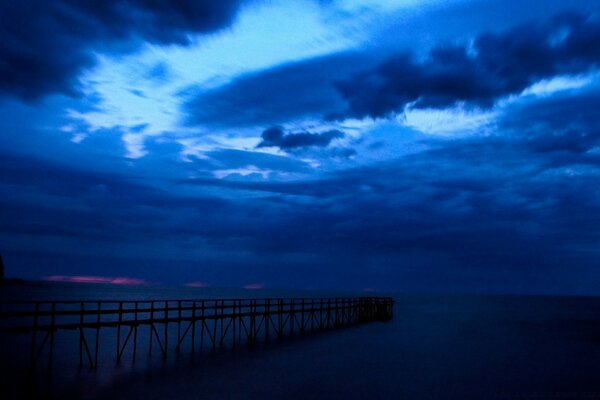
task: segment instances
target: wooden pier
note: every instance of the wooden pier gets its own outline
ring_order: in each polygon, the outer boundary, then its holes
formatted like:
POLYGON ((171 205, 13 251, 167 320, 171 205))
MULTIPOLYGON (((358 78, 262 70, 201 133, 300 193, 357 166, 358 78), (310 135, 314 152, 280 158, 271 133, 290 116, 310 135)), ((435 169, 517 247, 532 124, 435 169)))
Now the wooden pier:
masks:
POLYGON ((226 346, 235 348, 243 343, 251 345, 259 341, 267 342, 272 337, 279 338, 297 333, 307 333, 359 323, 391 320, 394 300, 387 297, 358 297, 354 298, 294 298, 182 300, 138 301, 53 301, 31 302, 0 302, 0 328, 15 333, 29 334, 31 338, 29 363, 31 371, 35 372, 44 357, 44 363, 51 371, 55 348, 55 336, 62 331, 75 331, 78 337, 79 365, 95 369, 99 366, 99 354, 105 347, 100 347, 100 335, 113 333, 115 341, 113 348, 116 363, 120 363, 127 352, 133 362, 140 351, 138 347, 140 334, 146 335, 144 343, 150 356, 154 346, 162 357, 166 358, 170 352, 179 353, 184 347, 193 353, 207 347, 214 350, 226 346), (106 332, 108 328, 112 328, 112 332, 106 332))

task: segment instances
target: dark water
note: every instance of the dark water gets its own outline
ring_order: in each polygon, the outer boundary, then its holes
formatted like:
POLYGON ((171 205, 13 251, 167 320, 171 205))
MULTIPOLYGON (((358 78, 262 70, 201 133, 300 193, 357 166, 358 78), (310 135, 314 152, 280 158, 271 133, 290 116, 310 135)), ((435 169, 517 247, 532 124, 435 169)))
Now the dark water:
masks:
MULTIPOLYGON (((75 368, 76 345, 71 347, 72 352, 58 355, 51 384, 36 382, 39 397, 102 399, 373 399, 600 399, 600 298, 467 295, 397 294, 394 320, 387 323, 371 323, 310 335, 294 337, 234 353, 228 350, 191 355, 185 352, 164 362, 158 357, 149 360, 140 356, 135 366, 127 362, 115 368, 113 353, 100 361, 100 370, 95 373, 75 368)), ((307 292, 241 291, 237 290, 73 285, 62 284, 17 288, 1 288, 2 297, 93 299, 246 297, 289 296, 308 296, 307 292)), ((2 346, 2 399, 20 396, 22 378, 18 358, 20 345, 27 349, 26 340, 12 337, 4 339, 2 346)), ((69 347, 68 338, 57 345, 69 347)))

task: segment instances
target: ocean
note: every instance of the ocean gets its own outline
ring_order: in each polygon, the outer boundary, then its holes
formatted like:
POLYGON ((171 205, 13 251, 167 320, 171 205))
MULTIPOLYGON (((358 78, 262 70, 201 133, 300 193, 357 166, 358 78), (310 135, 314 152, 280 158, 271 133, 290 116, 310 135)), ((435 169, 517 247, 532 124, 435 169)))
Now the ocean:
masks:
MULTIPOLYGON (((170 354, 165 362, 162 357, 139 355, 134 365, 128 357, 116 367, 113 353, 101 357, 99 370, 79 369, 76 336, 58 336, 52 376, 48 378, 40 372, 33 383, 25 374, 29 353, 29 336, 3 333, 0 337, 1 383, 0 398, 125 399, 433 399, 600 399, 600 298, 463 294, 419 294, 394 293, 394 319, 388 322, 375 322, 291 337, 233 351, 227 348, 213 352, 170 354)), ((0 287, 0 300, 85 300, 269 297, 316 297, 346 295, 350 293, 325 293, 290 291, 52 283, 29 283, 24 286, 0 287)))

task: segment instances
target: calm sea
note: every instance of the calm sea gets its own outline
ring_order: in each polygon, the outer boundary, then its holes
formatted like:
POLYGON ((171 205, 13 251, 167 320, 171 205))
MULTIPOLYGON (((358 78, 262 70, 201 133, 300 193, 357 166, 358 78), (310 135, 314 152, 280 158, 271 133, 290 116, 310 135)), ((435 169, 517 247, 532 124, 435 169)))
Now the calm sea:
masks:
MULTIPOLYGON (((503 296, 495 295, 397 294, 394 321, 365 324, 310 335, 298 336, 234 352, 228 350, 171 356, 165 362, 158 356, 149 359, 141 354, 134 366, 128 358, 118 367, 114 365, 114 354, 105 354, 97 372, 77 368, 78 350, 75 336, 57 337, 57 350, 52 377, 48 380, 38 375, 34 388, 25 378, 24 370, 29 354, 29 336, 1 335, 0 349, 2 369, 0 399, 36 396, 41 398, 132 399, 487 399, 600 399, 600 299, 579 297, 503 296)), ((259 290, 251 291, 217 289, 44 283, 13 287, 0 287, 0 299, 112 299, 150 299, 321 296, 340 294, 259 290)))

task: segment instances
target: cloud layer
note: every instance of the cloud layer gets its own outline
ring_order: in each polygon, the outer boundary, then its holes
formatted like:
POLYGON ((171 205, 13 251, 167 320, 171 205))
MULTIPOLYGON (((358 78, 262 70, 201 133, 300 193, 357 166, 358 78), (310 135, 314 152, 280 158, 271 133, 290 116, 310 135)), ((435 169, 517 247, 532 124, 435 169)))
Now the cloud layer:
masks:
POLYGON ((244 76, 226 85, 197 94, 186 106, 190 123, 221 127, 259 125, 314 118, 341 120, 351 118, 381 118, 403 113, 406 107, 417 108, 444 108, 460 104, 472 107, 489 108, 503 97, 518 94, 538 81, 556 76, 586 73, 594 70, 600 61, 600 19, 594 16, 587 17, 575 12, 559 14, 547 21, 527 24, 499 33, 481 33, 470 43, 436 45, 424 55, 413 51, 404 51, 385 57, 372 50, 336 54, 284 65, 244 76))
MULTIPOLYGON (((285 56, 286 63, 242 69, 230 52, 220 60, 218 46, 211 47, 212 67, 224 73, 210 81, 183 79, 181 59, 172 60, 192 42, 202 45, 213 32, 235 24, 237 14, 246 12, 245 2, 126 1, 98 2, 62 0, 51 2, 0 2, 0 248, 11 274, 33 279, 51 275, 55 280, 133 283, 124 276, 152 282, 222 286, 361 289, 369 286, 378 290, 433 290, 598 293, 600 194, 597 183, 600 176, 600 19, 582 7, 512 28, 510 16, 480 32, 464 26, 463 7, 436 19, 451 18, 452 30, 436 32, 427 47, 389 36, 407 18, 427 19, 410 8, 380 19, 382 32, 355 16, 361 40, 327 44, 340 34, 319 36, 298 54, 321 54, 311 58, 285 56), (106 78, 105 94, 118 82, 130 84, 100 108, 96 92, 87 97, 49 96, 33 105, 29 101, 53 93, 77 93, 79 79, 100 54, 113 56, 102 77, 90 73, 89 80, 106 78), (143 64, 139 75, 111 77, 137 68, 108 68, 135 61, 143 64), (117 118, 132 103, 146 112, 117 118), (113 57, 141 48, 147 49, 139 57, 113 57), (125 157, 137 145, 139 158, 125 157), (338 49, 323 55, 322 49, 338 49)), ((333 24, 342 17, 335 1, 310 10, 313 20, 333 24)), ((248 42, 265 31, 244 29, 248 42)), ((251 55, 261 48, 238 49, 251 55)), ((527 0, 511 7, 527 7, 527 0)))
POLYGON ((403 112, 408 105, 414 108, 444 108, 460 103, 481 107, 491 107, 498 99, 511 94, 517 94, 536 82, 556 75, 585 73, 597 67, 600 60, 600 20, 575 13, 570 13, 557 16, 545 23, 523 25, 499 34, 485 33, 478 36, 472 44, 459 46, 441 46, 433 48, 423 61, 411 53, 396 55, 372 70, 359 73, 350 79, 336 85, 349 104, 348 110, 337 117, 342 118, 382 117, 394 113, 403 112))
POLYGON ((66 0, 47 1, 36 0, 32 1, 0 1, 0 91, 27 99, 34 99, 46 94, 58 92, 72 94, 77 91, 78 77, 82 70, 93 65, 95 61, 95 52, 124 50, 131 46, 129 41, 145 41, 158 44, 189 44, 191 34, 212 32, 226 26, 232 22, 241 4, 242 0, 200 1, 176 0, 166 2, 147 0, 110 1, 66 0))

